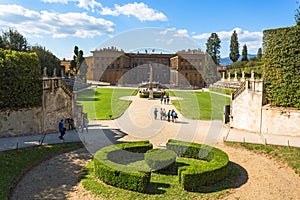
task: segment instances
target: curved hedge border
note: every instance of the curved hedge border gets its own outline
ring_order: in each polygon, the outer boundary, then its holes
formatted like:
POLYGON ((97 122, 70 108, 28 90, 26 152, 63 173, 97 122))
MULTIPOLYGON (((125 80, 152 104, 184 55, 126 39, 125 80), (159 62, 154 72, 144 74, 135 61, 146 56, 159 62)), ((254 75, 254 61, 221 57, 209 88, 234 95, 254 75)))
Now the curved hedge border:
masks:
POLYGON ((174 151, 165 149, 151 149, 145 153, 145 158, 144 156, 145 161, 152 170, 157 171, 162 171, 167 170, 175 165, 177 155, 176 154, 174 151))
POLYGON ((228 167, 229 159, 227 154, 221 150, 210 146, 194 143, 184 142, 176 140, 170 139, 167 144, 167 149, 173 150, 178 156, 182 157, 198 159, 208 161, 195 166, 189 166, 189 165, 181 167, 178 170, 179 181, 184 189, 190 191, 195 191, 201 186, 212 184, 222 180, 227 177, 228 173, 228 167))
POLYGON ((125 165, 121 162, 136 160, 136 156, 139 156, 149 150, 153 148, 153 145, 147 141, 142 141, 140 142, 131 142, 108 146, 101 149, 95 153, 94 159, 94 163, 95 173, 97 177, 105 183, 111 185, 121 188, 141 192, 145 192, 147 186, 150 182, 150 178, 151 174, 150 169, 141 168, 143 167, 138 168, 135 166, 125 165), (114 161, 120 161, 118 163, 114 161))
MULTIPOLYGON (((94 167, 96 176, 105 183, 111 185, 121 188, 141 192, 145 192, 150 182, 151 172, 151 167, 146 166, 147 160, 153 161, 153 156, 149 156, 162 150, 157 149, 153 149, 153 145, 147 141, 142 141, 140 142, 132 142, 119 144, 105 147, 96 152, 94 159, 94 167), (142 164, 138 164, 140 160, 142 164)), ((226 178, 228 174, 228 167, 229 159, 227 154, 219 149, 206 145, 179 141, 171 139, 167 144, 167 150, 163 150, 162 152, 167 154, 168 156, 153 155, 159 161, 165 162, 165 159, 161 159, 161 157, 175 158, 175 156, 197 159, 200 162, 188 162, 178 158, 176 159, 184 164, 178 168, 178 172, 179 180, 183 188, 188 191, 197 191, 201 186, 213 184, 226 178)))

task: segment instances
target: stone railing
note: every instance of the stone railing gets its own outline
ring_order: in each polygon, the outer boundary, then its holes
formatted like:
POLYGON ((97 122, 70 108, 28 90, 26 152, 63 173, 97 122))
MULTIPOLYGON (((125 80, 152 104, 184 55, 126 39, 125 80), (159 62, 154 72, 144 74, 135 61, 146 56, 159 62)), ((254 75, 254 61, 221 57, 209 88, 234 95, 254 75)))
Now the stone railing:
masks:
POLYGON ((231 94, 231 99, 233 100, 237 98, 244 90, 245 92, 246 86, 246 82, 248 81, 244 81, 236 91, 231 94))
POLYGON ((43 90, 50 90, 52 94, 55 90, 56 90, 60 88, 62 88, 62 89, 68 96, 72 98, 73 96, 73 92, 62 79, 62 78, 57 77, 53 78, 45 78, 44 76, 43 81, 43 90))

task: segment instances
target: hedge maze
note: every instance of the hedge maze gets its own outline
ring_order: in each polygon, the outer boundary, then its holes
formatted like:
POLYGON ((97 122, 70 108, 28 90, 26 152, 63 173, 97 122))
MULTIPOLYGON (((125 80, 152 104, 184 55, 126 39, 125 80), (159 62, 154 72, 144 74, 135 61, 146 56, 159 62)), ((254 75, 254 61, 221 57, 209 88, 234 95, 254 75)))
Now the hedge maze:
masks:
POLYGON ((225 179, 228 175, 228 169, 229 159, 227 154, 221 150, 207 145, 186 142, 170 139, 167 144, 167 149, 153 149, 153 145, 149 141, 131 142, 108 146, 101 149, 94 155, 94 163, 95 175, 106 184, 129 190, 146 193, 147 189, 150 184, 151 173, 177 174, 181 185, 184 190, 191 191, 197 191, 202 186, 210 185, 225 179))

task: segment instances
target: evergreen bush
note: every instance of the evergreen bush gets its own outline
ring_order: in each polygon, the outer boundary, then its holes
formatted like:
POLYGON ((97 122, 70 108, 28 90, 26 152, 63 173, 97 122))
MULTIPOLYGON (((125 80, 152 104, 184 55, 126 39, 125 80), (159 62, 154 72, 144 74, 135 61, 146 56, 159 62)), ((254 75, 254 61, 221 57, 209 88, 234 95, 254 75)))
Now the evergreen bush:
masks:
POLYGON ((194 143, 186 142, 170 139, 167 144, 167 148, 175 152, 177 156, 207 161, 208 162, 199 162, 199 164, 181 166, 178 170, 179 181, 184 189, 190 191, 196 191, 202 186, 209 185, 215 183, 224 179, 228 176, 228 167, 229 159, 227 154, 221 150, 210 146, 194 143))
POLYGON ((153 148, 152 144, 147 141, 142 141, 140 142, 134 142, 118 144, 105 147, 96 152, 94 158, 94 167, 96 176, 105 183, 111 185, 121 188, 141 192, 145 192, 147 187, 150 182, 151 173, 149 168, 133 165, 127 165, 133 161, 123 162, 127 159, 133 159, 135 154, 133 153, 139 153, 143 155, 145 152, 153 148), (122 158, 122 156, 127 150, 126 156, 122 158), (119 158, 122 161, 116 162, 119 158))
POLYGON ((3 110, 9 109, 12 110, 16 110, 22 108, 27 108, 41 106, 42 104, 42 80, 38 57, 37 57, 36 53, 29 53, 10 50, 6 50, 0 49, 0 83, 1 87, 0 94, 0 109, 3 110))
POLYGON ((263 33, 263 42, 264 50, 263 63, 264 61, 263 70, 263 77, 265 85, 266 91, 266 96, 270 103, 277 106, 290 107, 294 107, 300 109, 300 50, 299 46, 300 42, 300 26, 292 26, 294 27, 281 28, 277 29, 265 30, 263 33))

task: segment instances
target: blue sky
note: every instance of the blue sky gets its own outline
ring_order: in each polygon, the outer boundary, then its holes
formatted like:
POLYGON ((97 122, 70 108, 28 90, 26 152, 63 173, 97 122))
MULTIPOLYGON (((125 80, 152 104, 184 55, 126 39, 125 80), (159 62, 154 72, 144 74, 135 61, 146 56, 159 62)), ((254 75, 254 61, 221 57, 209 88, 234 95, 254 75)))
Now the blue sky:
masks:
MULTIPOLYGON (((262 30, 295 25, 294 13, 297 8, 296 0, 218 0, 214 1, 208 0, 145 0, 139 1, 133 0, 11 0, 0 0, 0 23, 1 31, 6 31, 10 28, 17 30, 25 37, 30 45, 39 45, 43 46, 59 58, 72 59, 73 51, 75 45, 82 49, 85 56, 91 55, 91 51, 106 45, 113 45, 115 41, 122 40, 135 44, 134 48, 167 49, 173 51, 180 50, 173 47, 167 48, 174 40, 178 43, 188 40, 193 44, 191 48, 197 47, 205 51, 205 43, 212 32, 216 32, 221 40, 221 57, 227 57, 229 53, 229 43, 233 30, 237 30, 240 46, 240 52, 245 43, 248 48, 248 53, 256 55, 258 47, 262 47, 262 30), (160 34, 168 32, 169 39, 167 44, 157 43, 152 43, 150 37, 157 38, 154 33, 149 37, 149 28, 160 30, 160 34), (149 41, 144 43, 138 41, 149 41), (143 33, 139 32, 144 29, 143 33)), ((122 46, 115 45, 127 51, 131 51, 133 47, 122 43, 122 46)), ((179 44, 178 48, 185 48, 179 44)))

